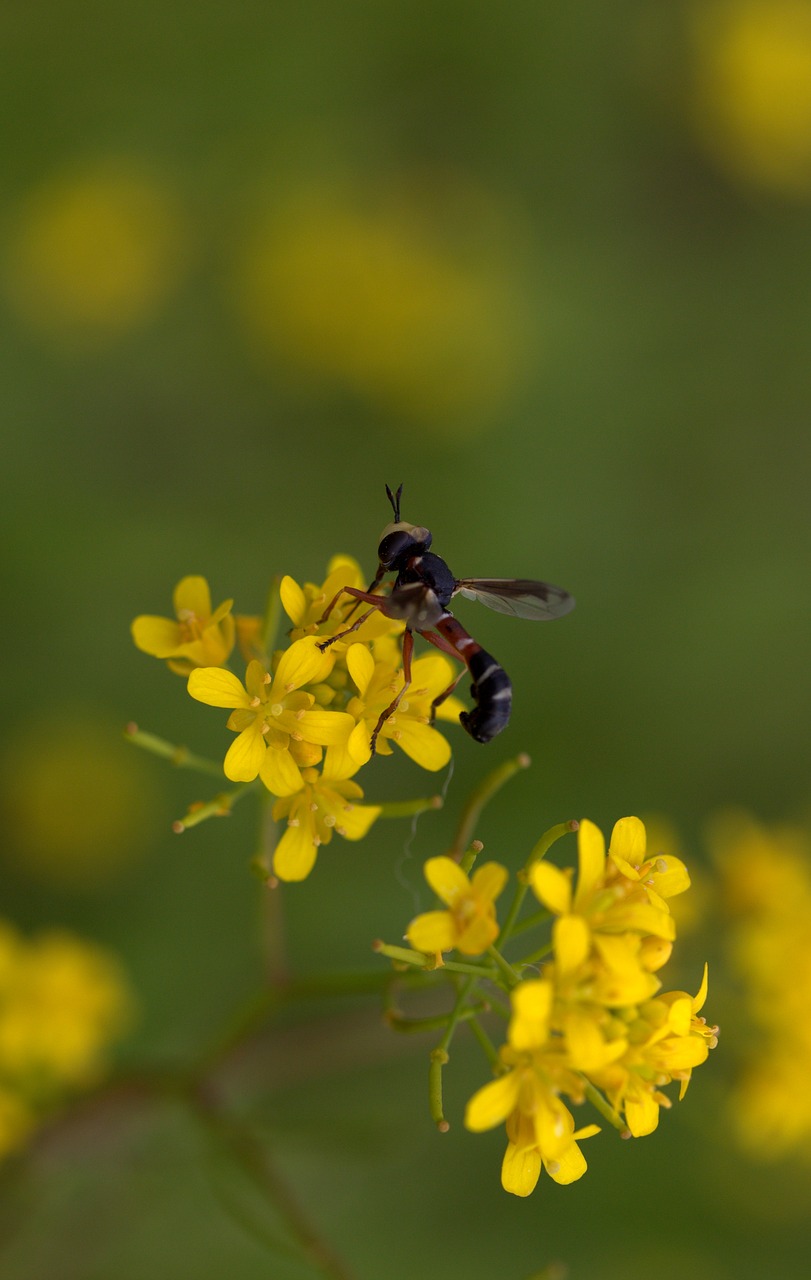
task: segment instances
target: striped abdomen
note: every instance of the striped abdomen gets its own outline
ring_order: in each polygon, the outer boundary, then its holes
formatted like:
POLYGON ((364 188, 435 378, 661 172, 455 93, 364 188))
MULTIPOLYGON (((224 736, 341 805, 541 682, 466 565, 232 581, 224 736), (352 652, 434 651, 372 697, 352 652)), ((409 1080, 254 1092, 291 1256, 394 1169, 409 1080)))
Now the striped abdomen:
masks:
POLYGON ((460 722, 468 733, 478 742, 487 743, 505 728, 510 718, 512 695, 512 686, 509 678, 501 665, 469 635, 453 615, 447 613, 435 625, 435 629, 448 641, 460 658, 467 666, 472 678, 471 694, 477 704, 473 711, 460 713, 460 722))

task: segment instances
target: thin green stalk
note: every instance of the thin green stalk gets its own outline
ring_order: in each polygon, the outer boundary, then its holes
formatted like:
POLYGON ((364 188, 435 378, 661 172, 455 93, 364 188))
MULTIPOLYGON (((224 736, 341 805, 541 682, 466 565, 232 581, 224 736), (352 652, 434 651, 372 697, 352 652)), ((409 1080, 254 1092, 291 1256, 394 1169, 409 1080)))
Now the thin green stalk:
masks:
POLYGON ((584 1077, 580 1077, 584 1084, 586 1097, 604 1118, 623 1135, 627 1135, 628 1131, 627 1124, 622 1118, 610 1105, 600 1090, 584 1077))
POLYGON ((461 858, 463 853, 469 846, 473 838, 478 821, 485 806, 501 787, 518 772, 529 767, 531 760, 525 752, 504 763, 488 774, 474 790, 464 807, 456 834, 448 854, 458 862, 461 858))
POLYGON ((442 808, 442 796, 436 795, 431 797, 399 802, 385 802, 380 805, 380 818, 398 818, 414 816, 430 810, 437 810, 442 808))
POLYGON ((494 968, 454 961, 444 961, 439 966, 434 956, 377 941, 373 945, 374 951, 391 959, 395 962, 430 971, 439 970, 468 974, 488 980, 494 980, 497 976, 497 972, 494 968))
POLYGON ((515 987, 520 981, 520 976, 512 966, 500 953, 492 944, 487 950, 488 954, 492 957, 508 983, 509 987, 515 987))
POLYGON ((431 1054, 429 1070, 429 1105, 432 1118, 441 1132, 447 1132, 449 1123, 444 1116, 442 1090, 442 1068, 449 1060, 448 1050, 468 997, 475 984, 475 976, 471 975, 460 985, 454 1007, 449 1017, 444 1035, 431 1054))
POLYGON ((470 1028, 480 1045, 488 1059, 492 1067, 496 1067, 499 1063, 499 1056, 497 1050, 479 1021, 478 1017, 474 1016, 470 1021, 470 1028))
POLYGON ((125 739, 138 747, 168 760, 177 767, 190 769, 217 777, 221 779, 223 775, 222 763, 210 760, 191 752, 187 747, 172 743, 156 735, 141 730, 134 722, 129 722, 124 731, 125 739))
POLYGON ((211 818, 228 816, 236 803, 248 792, 256 789, 254 782, 240 783, 229 792, 221 792, 210 801, 194 803, 182 818, 172 823, 172 829, 177 835, 211 818))

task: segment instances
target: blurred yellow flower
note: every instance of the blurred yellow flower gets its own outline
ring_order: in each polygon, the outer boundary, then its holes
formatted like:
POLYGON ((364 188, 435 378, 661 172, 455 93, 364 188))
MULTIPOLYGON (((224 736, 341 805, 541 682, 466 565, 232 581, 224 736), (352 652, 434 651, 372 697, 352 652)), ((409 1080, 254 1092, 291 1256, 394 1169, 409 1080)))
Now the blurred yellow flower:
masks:
POLYGON ((692 109, 697 131, 718 162, 735 176, 784 193, 811 195, 811 3, 807 0, 700 0, 692 6, 691 17, 695 64, 692 109))
POLYGON ((710 851, 721 875, 721 902, 730 920, 724 935, 727 964, 741 986, 743 1012, 748 1023, 742 1036, 746 1047, 740 1072, 728 1098, 728 1117, 740 1145, 755 1158, 770 1162, 795 1154, 807 1156, 811 1134, 811 1097, 807 1085, 811 1070, 811 839, 807 830, 799 827, 761 825, 746 813, 730 812, 717 816, 709 830, 710 851))
POLYGON ((31 192, 20 213, 6 266, 7 288, 18 310, 32 325, 74 347, 98 345, 149 319, 175 286, 182 264, 182 232, 173 196, 137 162, 115 158, 92 165, 79 165, 46 180, 31 192))
POLYGON ((18 725, 0 759, 0 809, 5 823, 4 858, 38 880, 61 889, 82 891, 109 884, 147 851, 158 816, 158 784, 155 774, 122 740, 120 723, 84 705, 62 706, 55 704, 32 711, 25 724, 18 725))
POLYGON ((61 931, 50 931, 26 941, 6 922, 0 922, 0 1155, 19 1145, 41 1117, 45 1116, 67 1093, 96 1084, 106 1070, 110 1044, 125 1030, 131 1018, 132 1004, 129 990, 115 958, 101 948, 61 931))
POLYGON ((456 236, 440 229, 437 216, 403 188, 388 194, 304 189, 293 195, 249 237, 238 272, 237 302, 258 353, 300 380, 344 390, 366 401, 374 412, 432 428, 468 432, 500 411, 521 377, 524 350, 515 286, 502 261, 493 261, 494 246, 510 242, 510 233, 488 239, 490 256, 461 251, 468 224, 479 216, 477 201, 460 192, 447 199, 460 223, 456 236))
POLYGON ((176 620, 150 615, 141 615, 134 619, 131 628, 134 643, 143 652, 167 661, 169 668, 178 674, 187 675, 197 666, 223 666, 228 660, 235 642, 235 621, 231 613, 233 600, 225 600, 213 612, 209 587, 205 577, 190 574, 179 581, 172 594, 176 620))

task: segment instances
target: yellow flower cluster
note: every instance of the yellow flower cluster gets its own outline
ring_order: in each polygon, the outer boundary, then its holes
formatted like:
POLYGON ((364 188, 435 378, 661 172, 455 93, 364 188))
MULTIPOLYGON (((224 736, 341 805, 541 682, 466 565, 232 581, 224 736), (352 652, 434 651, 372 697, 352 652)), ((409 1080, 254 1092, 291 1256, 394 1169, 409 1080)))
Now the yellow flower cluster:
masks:
POLYGON ((775 1161, 795 1153, 807 1158, 811 1133, 811 1098, 808 1087, 811 1060, 811 837, 800 828, 762 826, 746 814, 729 814, 713 823, 709 839, 721 879, 722 902, 732 922, 724 934, 728 967, 740 983, 753 1051, 729 1097, 729 1118, 742 1148, 757 1159, 775 1161))
MULTIPOLYGON (((342 589, 366 587, 359 565, 349 557, 337 556, 330 562, 324 583, 300 585, 286 576, 280 586, 281 603, 291 623, 289 646, 266 657, 262 652, 259 620, 231 617, 231 600, 212 611, 208 584, 200 577, 185 577, 175 590, 175 620, 143 616, 133 622, 133 636, 139 649, 168 661, 171 670, 188 675, 188 691, 197 701, 231 711, 226 726, 238 735, 225 755, 224 773, 233 782, 249 783, 258 778, 277 800, 272 815, 287 819, 287 828, 274 853, 273 872, 280 880, 303 880, 313 867, 320 845, 330 842, 333 831, 350 840, 360 839, 379 815, 380 806, 358 804, 364 794, 352 778, 372 757, 372 734, 403 684, 399 636, 404 626, 375 611, 356 629, 325 647, 324 643, 355 624, 358 604, 342 589), (244 682, 225 667, 238 637, 247 665, 244 682)), ((379 728, 376 754, 390 755, 395 744, 423 768, 436 772, 450 761, 449 742, 433 727, 432 703, 453 682, 454 668, 445 656, 433 652, 412 662, 412 683, 395 711, 379 728)), ((456 720, 462 707, 455 698, 447 698, 436 711, 439 719, 456 720)))
POLYGON ((0 921, 0 1156, 18 1147, 36 1125, 67 1093, 94 1085, 104 1073, 108 1045, 127 1026, 131 1008, 129 992, 117 965, 108 952, 64 932, 50 931, 27 941, 8 923, 0 921))
MULTIPOLYGON (((686 868, 678 858, 647 852, 644 824, 632 816, 616 823, 607 855, 601 831, 586 819, 578 827, 579 872, 574 885, 572 872, 537 860, 526 873, 535 895, 553 918, 552 938, 540 976, 517 981, 512 990, 507 1042, 499 1051, 499 1076, 473 1095, 464 1120, 470 1131, 483 1131, 506 1121, 508 1145, 502 1168, 502 1184, 508 1192, 525 1197, 536 1187, 542 1166, 559 1184, 575 1181, 587 1167, 577 1142, 599 1131, 595 1124, 578 1129, 562 1096, 577 1104, 599 1090, 627 1132, 640 1137, 656 1129, 660 1108, 672 1105, 662 1087, 678 1079, 683 1097, 693 1068, 705 1060, 718 1035, 698 1016, 707 992, 706 974, 696 997, 677 991, 662 993, 657 972, 670 956, 676 929, 666 901, 690 886, 686 868)), ((406 935, 414 948, 430 953, 455 948, 468 955, 485 951, 498 937, 494 903, 508 876, 496 862, 481 867, 470 880, 451 858, 435 858, 426 863, 426 877, 449 910, 424 913, 413 921, 406 935)), ((514 966, 517 978, 522 967, 534 972, 539 953, 514 966)))

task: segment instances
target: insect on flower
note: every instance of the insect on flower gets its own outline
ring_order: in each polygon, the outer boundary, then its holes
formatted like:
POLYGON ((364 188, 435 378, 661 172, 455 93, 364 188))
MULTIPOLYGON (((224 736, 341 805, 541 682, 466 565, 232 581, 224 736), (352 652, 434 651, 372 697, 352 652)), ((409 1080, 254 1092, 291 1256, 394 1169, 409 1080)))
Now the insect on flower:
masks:
MULTIPOLYGON (((354 631, 377 609, 389 618, 406 622, 403 637, 403 687, 381 714, 371 737, 372 751, 384 723, 393 715, 410 684, 414 630, 442 651, 463 663, 472 677, 471 694, 477 704, 473 711, 460 714, 460 723, 477 742, 487 743, 507 726, 511 711, 512 683, 501 665, 466 631, 447 607, 456 594, 474 599, 499 612, 534 620, 548 620, 563 616, 575 606, 575 599, 565 591, 546 582, 524 579, 456 579, 444 560, 429 550, 433 539, 429 529, 400 520, 401 485, 394 495, 387 484, 386 491, 395 519, 383 529, 378 548, 379 565, 374 578, 366 591, 346 586, 330 603, 323 617, 327 617, 341 594, 348 593, 369 606, 352 625, 317 646, 322 650, 354 631), (377 592, 387 573, 397 574, 387 594, 377 592)), ((462 674, 434 700, 432 711, 452 693, 462 674)))

